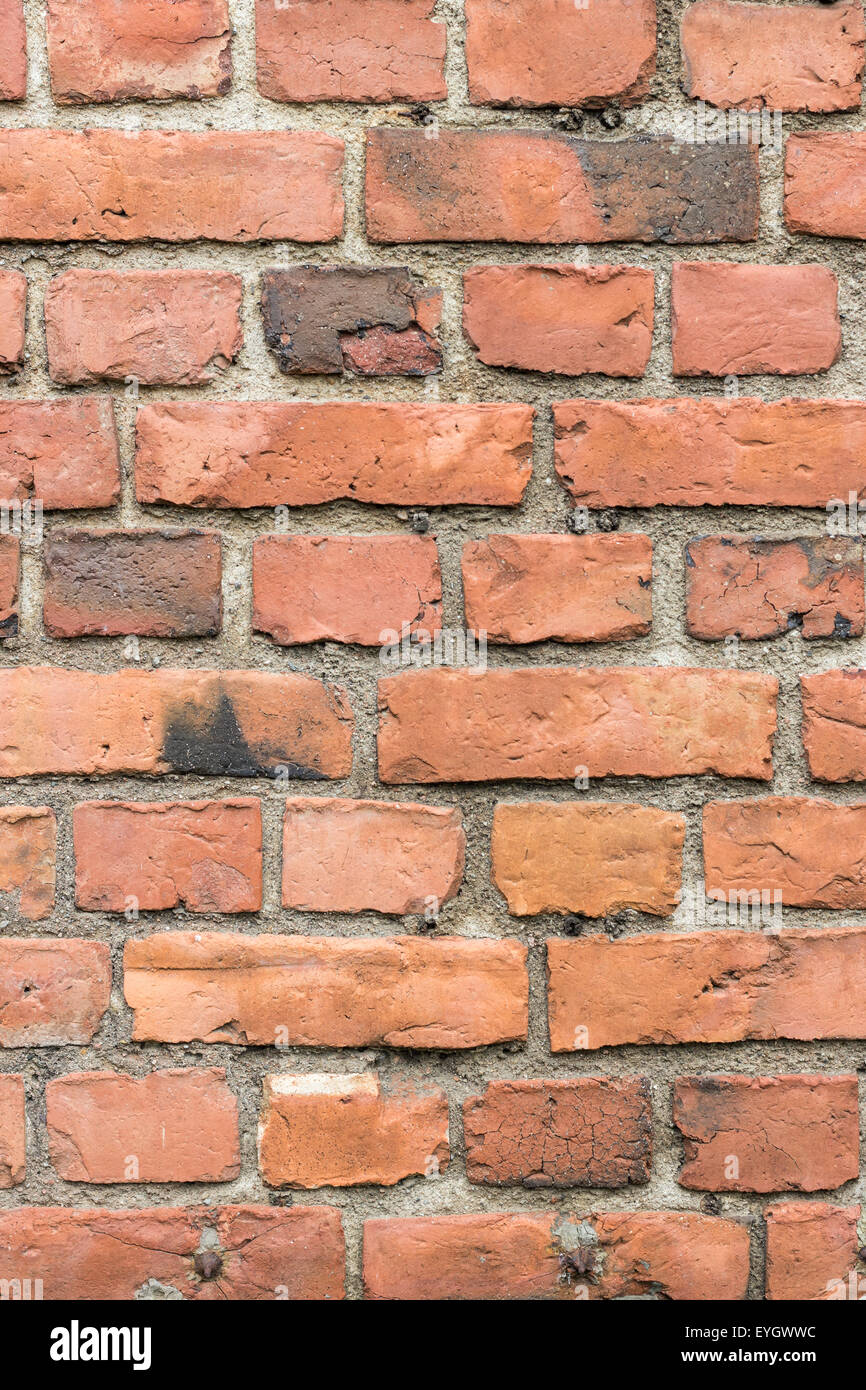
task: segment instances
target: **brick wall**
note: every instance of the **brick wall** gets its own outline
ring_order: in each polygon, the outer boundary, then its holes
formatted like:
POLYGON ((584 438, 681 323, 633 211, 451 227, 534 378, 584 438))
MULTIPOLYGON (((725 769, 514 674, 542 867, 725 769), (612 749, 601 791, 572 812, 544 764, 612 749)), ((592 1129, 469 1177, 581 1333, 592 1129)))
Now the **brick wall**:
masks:
POLYGON ((860 110, 865 31, 861 4, 586 1, 366 0, 0 0, 0 1290, 57 1298, 828 1298, 866 1278, 860 1259, 860 1072, 866 1063, 866 701, 864 581, 866 135, 860 110))

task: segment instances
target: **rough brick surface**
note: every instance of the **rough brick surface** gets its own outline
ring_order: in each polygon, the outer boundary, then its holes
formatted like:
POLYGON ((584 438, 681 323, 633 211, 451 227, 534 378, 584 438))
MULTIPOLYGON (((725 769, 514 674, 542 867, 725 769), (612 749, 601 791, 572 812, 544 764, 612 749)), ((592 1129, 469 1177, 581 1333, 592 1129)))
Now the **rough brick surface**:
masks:
POLYGON ((866 133, 858 131, 846 132, 820 132, 791 135, 786 142, 784 210, 787 228, 792 232, 803 232, 826 237, 866 238, 866 185, 863 180, 866 167, 866 133))
POLYGON ((160 0, 126 0, 119 6, 115 0, 47 0, 47 41, 52 95, 61 104, 219 96, 228 91, 231 83, 231 27, 227 0, 185 0, 181 5, 160 0))
POLYGON ((837 302, 837 279, 834 273, 821 265, 772 266, 691 262, 677 262, 672 269, 671 298, 673 370, 677 376, 710 376, 814 373, 828 368, 839 359, 842 339, 837 302))
POLYGON ((464 273, 464 329, 480 360, 488 365, 575 375, 594 372, 613 377, 642 376, 648 363, 652 343, 654 278, 651 271, 625 266, 574 267, 566 265, 481 267, 464 273))
POLYGON ((240 277, 222 273, 166 270, 120 273, 73 269, 51 281, 45 295, 46 338, 51 379, 66 385, 90 384, 102 380, 134 380, 145 385, 191 385, 209 382, 236 358, 243 342, 240 320, 242 285, 240 277))
POLYGON ((442 583, 435 539, 409 536, 275 536, 257 538, 253 546, 253 626, 285 646, 326 640, 380 647, 407 634, 425 642, 441 628, 442 583))
POLYGON ((24 1080, 20 1075, 0 1074, 0 1190, 13 1188, 25 1180, 26 1160, 26 1124, 24 1080))
POLYGON ((182 906, 195 913, 256 912, 262 903, 262 835, 260 801, 250 797, 228 801, 129 803, 97 801, 76 805, 73 815, 76 903, 83 910, 117 912, 166 910, 182 906))
POLYGON ((455 896, 462 882, 465 857, 465 836, 459 811, 445 807, 428 807, 418 804, 307 797, 287 801, 283 829, 282 898, 284 906, 304 911, 358 912, 368 910, 392 914, 421 913, 436 917, 441 906, 455 896))
POLYGON ((219 631, 222 613, 221 590, 221 542, 217 534, 188 531, 105 531, 56 530, 44 547, 44 589, 43 622, 50 637, 137 635, 156 637, 185 637, 212 635, 219 631))
POLYGON ((53 1046, 88 1043, 93 1037, 108 1006, 111 979, 109 947, 99 942, 69 939, 29 939, 0 937, 0 1047, 53 1046))
MULTIPOLYGON (((50 916, 54 906, 55 884, 56 822, 54 813, 49 807, 8 806, 0 808, 0 893, 9 895, 19 914, 29 920, 40 920, 50 916)), ((3 911, 9 911, 10 904, 6 901, 3 911)))
POLYGON ((531 474, 532 408, 519 405, 409 405, 345 402, 307 403, 198 403, 146 405, 139 413, 137 423, 136 489, 139 501, 215 507, 302 506, 344 498, 380 504, 427 505, 455 504, 512 505, 520 501, 531 474))
POLYGON ((129 942, 125 957, 126 1000, 135 1011, 135 1038, 165 1041, 212 1041, 271 1046, 275 1041, 298 1046, 358 1047, 374 1044, 419 1049, 468 1048, 525 1037, 527 1022, 527 982, 524 947, 513 941, 457 939, 283 937, 177 933, 129 942))
POLYGON ((722 775, 767 779, 771 773, 771 749, 775 720, 776 685, 773 679, 752 673, 644 668, 559 668, 478 671, 439 669, 403 673, 379 680, 379 776, 384 783, 495 780, 505 778, 572 780, 578 775, 667 777, 716 771, 722 775))
POLYGON ((656 40, 656 0, 611 0, 605 4, 574 5, 573 0, 466 0, 466 38, 470 99, 475 103, 514 106, 606 106, 614 97, 623 105, 631 105, 648 95, 650 78, 655 70, 656 40))
POLYGON ((383 1087, 377 1074, 304 1074, 265 1077, 263 1111, 259 1129, 259 1163, 268 1186, 310 1189, 371 1184, 391 1186, 410 1176, 436 1177, 447 1167, 449 1155, 447 1098, 439 1088, 383 1087))
POLYGON ((13 535, 1 535, 0 540, 0 640, 17 636, 19 627, 18 601, 19 597, 20 545, 18 538, 13 535))
POLYGON ((467 628, 486 632, 489 641, 519 643, 556 639, 573 642, 614 641, 643 635, 651 629, 652 542, 644 535, 588 536, 489 534, 484 539, 468 543, 463 549, 462 570, 467 628))
POLYGON ((683 1136, 683 1163, 677 1179, 682 1187, 719 1191, 815 1191, 835 1188, 859 1175, 859 1129, 857 1076, 812 1075, 757 1077, 706 1075, 678 1079, 674 1089, 674 1121, 683 1136))
POLYGON ((859 1260, 860 1243, 857 1228, 861 1210, 859 1206, 843 1207, 821 1202, 791 1202, 778 1203, 766 1210, 767 1250, 766 1277, 766 1296, 767 1300, 828 1301, 832 1299, 862 1298, 863 1265, 859 1260))
POLYGON ((184 1069, 154 1072, 139 1078, 109 1073, 69 1073, 48 1083, 46 1090, 47 1127, 50 1157, 56 1171, 64 1180, 97 1183, 152 1182, 222 1182, 239 1176, 238 1106, 221 1069, 184 1069))
POLYGON ((25 327, 27 292, 27 280, 25 275, 19 271, 0 270, 0 376, 14 374, 24 365, 25 327))
POLYGON ((561 804, 526 802, 515 804, 500 803, 495 807, 491 846, 492 880, 505 896, 511 913, 520 916, 549 911, 598 917, 630 907, 656 915, 671 914, 679 897, 685 823, 682 816, 632 804, 602 803, 561 804))
POLYGON ((503 1185, 518 1184, 528 1188, 559 1187, 617 1187, 649 1181, 652 1152, 652 1119, 649 1081, 644 1078, 582 1078, 569 1081, 493 1081, 482 1095, 468 1098, 463 1107, 467 1176, 471 1183, 503 1185))
POLYGON ((687 630, 694 637, 714 641, 733 635, 749 639, 767 639, 799 628, 804 638, 857 637, 864 632, 864 571, 862 542, 840 537, 807 537, 778 541, 722 535, 692 541, 686 546, 687 630))
POLYGON ((360 5, 350 0, 298 0, 294 3, 275 5, 272 0, 256 0, 256 36, 259 91, 273 100, 290 102, 339 101, 387 102, 409 100, 421 102, 443 98, 448 94, 444 75, 445 27, 433 18, 434 0, 367 0, 360 5))
POLYGON ((26 37, 23 0, 0 0, 0 101, 21 100, 26 95, 27 79, 26 37))
POLYGON ((612 241, 690 243, 752 240, 757 233, 758 181, 756 150, 748 145, 692 144, 661 138, 645 141, 586 142, 551 131, 443 129, 434 140, 418 132, 379 126, 368 133, 366 214, 368 235, 373 242, 476 241, 510 241, 526 243, 605 242, 612 241))
POLYGON ((686 93, 719 107, 768 108, 784 111, 830 112, 856 109, 860 106, 865 37, 862 5, 843 3, 818 6, 745 4, 730 0, 700 0, 686 8, 680 28, 686 93))
POLYGON ((802 733, 809 769, 813 778, 827 782, 866 781, 866 670, 830 670, 801 678, 802 706, 803 710, 802 733))
POLYGON ((0 401, 0 492, 4 499, 37 497, 46 509, 81 509, 113 506, 119 496, 119 456, 112 404, 107 398, 81 397, 41 402, 20 400, 0 401))

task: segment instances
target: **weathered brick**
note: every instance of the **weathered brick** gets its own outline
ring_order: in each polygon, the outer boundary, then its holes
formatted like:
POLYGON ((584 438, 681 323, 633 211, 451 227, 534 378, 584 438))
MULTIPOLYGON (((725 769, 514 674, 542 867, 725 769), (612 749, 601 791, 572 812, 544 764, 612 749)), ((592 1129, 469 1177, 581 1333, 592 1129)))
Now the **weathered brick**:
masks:
POLYGON ((687 629, 691 636, 705 640, 720 640, 733 634, 745 639, 767 639, 797 629, 807 638, 850 637, 863 635, 864 627, 864 573, 862 542, 844 538, 807 536, 778 541, 758 537, 716 536, 690 541, 686 547, 687 629))
POLYGON ((832 400, 680 399, 625 402, 578 400, 554 404, 557 471, 571 496, 590 507, 742 505, 824 507, 829 499, 846 497, 849 489, 866 494, 866 404, 860 401, 832 400))
POLYGON ((26 1118, 24 1081, 21 1075, 1 1074, 0 1079, 0 1190, 9 1189, 22 1183, 25 1179, 26 1161, 26 1118))
POLYGON ((240 316, 242 281, 237 275, 213 271, 167 270, 110 272, 73 269, 51 280, 45 294, 45 324, 49 369, 52 379, 63 385, 89 384, 103 380, 135 380, 144 385, 188 385, 208 383, 235 360, 243 344, 240 316))
POLYGON ((827 782, 866 781, 866 670, 850 669, 823 672, 801 678, 802 709, 802 736, 812 778, 827 782))
POLYGON ((650 1082, 645 1078, 586 1077, 564 1081, 490 1081, 483 1095, 469 1097, 463 1106, 468 1181, 500 1185, 517 1184, 527 1187, 617 1187, 649 1181, 652 1155, 652 1120, 650 1082))
POLYGON ((46 540, 43 553, 44 573, 43 619, 46 632, 53 637, 134 635, 157 637, 182 637, 211 635, 219 632, 222 618, 221 583, 221 540, 219 534, 190 531, 107 531, 57 530, 46 540))
POLYGON ((683 1137, 683 1164, 677 1180, 682 1187, 716 1191, 815 1191, 834 1188, 859 1175, 859 1127, 857 1077, 852 1075, 794 1075, 772 1076, 709 1075, 679 1078, 674 1085, 673 1117, 683 1137))
POLYGON ((650 78, 655 72, 656 44, 656 0, 609 0, 604 4, 577 5, 571 0, 466 0, 466 52, 471 102, 510 106, 605 106, 614 99, 627 107, 648 95, 650 78))
POLYGON ((786 141, 785 160, 784 209, 786 225, 790 232, 810 233, 818 236, 866 239, 866 131, 823 131, 790 135, 786 141))
POLYGON ((487 534, 483 539, 467 543, 463 548, 462 571, 467 627, 474 632, 484 631, 491 642, 522 643, 553 639, 572 642, 592 642, 621 640, 646 634, 652 623, 652 541, 640 534, 568 536, 564 535, 487 534))
POLYGON ((351 0, 297 0, 293 4, 275 5, 273 0, 256 0, 256 30, 258 90, 272 100, 294 102, 329 101, 387 102, 405 100, 421 102, 446 98, 447 90, 444 73, 445 25, 432 19, 434 0, 367 0, 361 6, 351 0))
POLYGON ((763 265, 680 262, 673 265, 671 287, 673 372, 679 376, 709 376, 814 373, 833 366, 841 353, 841 331, 837 301, 838 281, 834 272, 821 265, 763 265))
POLYGON ((548 940, 550 1038, 552 1052, 564 1052, 630 1044, 703 1042, 708 1043, 785 1038, 807 1040, 863 1037, 866 1023, 866 929, 852 928, 790 929, 775 933, 733 930, 641 935, 615 940, 593 935, 576 941, 548 940))
POLYGON ((218 1182, 236 1178, 240 1171, 238 1105, 221 1068, 200 1069, 188 1068, 155 1072, 139 1077, 107 1072, 70 1073, 46 1083, 46 1121, 50 1158, 55 1169, 63 1180, 96 1183, 152 1182, 218 1182))
MULTIPOLYGON (((12 910, 28 920, 41 920, 50 916, 54 905, 55 881, 56 825, 54 811, 49 807, 5 806, 0 809, 0 893, 12 896, 12 910)), ((10 905, 4 903, 4 911, 10 911, 10 905)))
POLYGON ((864 52, 864 18, 861 4, 773 5, 736 3, 732 0, 699 0, 687 8, 680 23, 685 92, 719 107, 771 108, 780 111, 830 112, 859 109, 864 52))
POLYGON ((110 950, 106 944, 74 939, 29 939, 0 937, 0 1047, 33 1047, 90 1043, 108 1006, 111 981, 110 950))
POLYGON ((715 772, 720 775, 768 779, 771 774, 777 681, 759 673, 652 667, 648 668, 532 668, 483 671, 439 668, 402 673, 379 681, 379 777, 384 783, 453 781, 460 782, 521 778, 570 781, 581 772, 590 777, 615 776, 667 777, 715 772))
POLYGON ((0 495, 4 500, 34 498, 41 501, 46 509, 73 509, 111 507, 118 500, 120 476, 118 448, 112 403, 109 398, 80 397, 72 399, 42 401, 0 400, 0 495))
POLYGON ((185 0, 182 4, 153 0, 47 0, 47 46, 53 98, 60 104, 209 97, 225 94, 231 85, 231 27, 227 0, 185 0))
POLYGON ((436 917, 440 906, 455 896, 462 882, 465 857, 465 837, 458 809, 417 804, 307 797, 287 801, 283 829, 282 905, 305 911, 377 912, 398 914, 431 912, 436 917))
POLYGON ((117 1211, 34 1206, 0 1211, 0 1279, 23 1281, 41 1281, 41 1296, 48 1301, 115 1301, 159 1297, 196 1301, 253 1300, 327 1300, 344 1298, 345 1256, 340 1212, 328 1207, 189 1206, 117 1211))
POLYGON ((647 1297, 681 1300, 744 1299, 749 1274, 749 1235, 746 1226, 697 1213, 650 1212, 592 1213, 578 1218, 540 1213, 503 1213, 367 1220, 364 1229, 364 1282, 367 1298, 413 1300, 609 1299, 647 1297))
POLYGON ((519 916, 549 911, 598 917, 630 908, 658 915, 670 915, 679 899, 685 819, 680 815, 634 804, 525 802, 513 804, 498 803, 493 814, 491 879, 507 899, 509 912, 519 916))
POLYGON ((22 272, 10 270, 0 270, 0 377, 18 372, 24 364, 25 330, 27 294, 27 278, 22 272))
POLYGON ((337 374, 348 371, 360 376, 427 375, 442 369, 442 351, 437 336, 441 312, 441 291, 426 286, 406 268, 310 265, 284 270, 268 270, 263 276, 262 309, 266 342, 275 354, 282 373, 337 374))
POLYGON ((349 1074, 306 1073, 298 1075, 273 1075, 264 1077, 263 1113, 259 1128, 259 1162, 264 1180, 269 1186, 311 1189, 327 1186, 342 1187, 369 1184, 391 1186, 410 1176, 436 1176, 447 1167, 449 1156, 447 1096, 439 1087, 382 1084, 377 1073, 349 1074))
POLYGON ((19 594, 20 545, 18 538, 13 535, 5 534, 0 536, 0 640, 17 637, 19 628, 18 600, 19 594))
POLYGON ((281 644, 292 645, 325 640, 379 647, 408 633, 423 641, 441 628, 442 582, 435 539, 408 535, 342 536, 271 535, 253 541, 253 629, 265 632, 281 644))
POLYGON ((866 866, 862 861, 862 846, 866 830, 866 802, 846 805, 801 797, 772 797, 761 800, 710 802, 703 809, 703 843, 706 885, 708 892, 729 894, 773 893, 787 907, 866 908, 866 866))
POLYGON ((304 506, 345 498, 369 503, 407 505, 514 505, 520 501, 532 471, 531 457, 533 408, 522 405, 432 405, 335 401, 331 402, 207 402, 154 404, 140 409, 137 420, 136 488, 139 501, 215 507, 304 506))
POLYGON ((487 365, 572 375, 591 373, 620 377, 642 376, 646 368, 652 345, 654 276, 650 270, 624 266, 579 267, 547 264, 535 266, 484 266, 464 272, 463 327, 480 360, 487 365))
POLYGON ((757 234, 758 206, 757 149, 747 145, 678 142, 668 137, 588 142, 551 131, 442 129, 435 140, 418 131, 378 126, 367 133, 366 233, 373 242, 502 241, 537 243, 636 241, 680 244, 754 240, 757 234))
POLYGON ((260 801, 251 797, 225 801, 145 802, 92 801, 77 805, 73 811, 76 905, 85 910, 111 912, 169 910, 180 905, 195 913, 230 913, 259 911, 262 903, 262 833, 260 801))
POLYGON ((0 131, 0 239, 15 241, 133 242, 154 239, 180 243, 204 238, 226 242, 277 240, 308 242, 335 240, 341 233, 343 205, 340 182, 343 142, 323 133, 290 131, 203 132, 93 128, 83 131, 15 128, 0 131))
POLYGON ((767 1251, 766 1268, 766 1296, 767 1300, 822 1301, 836 1299, 862 1299, 863 1277, 859 1254, 860 1244, 857 1227, 861 1210, 859 1206, 842 1207, 820 1202, 792 1202, 780 1202, 766 1210, 767 1251))
POLYGON ((0 0, 0 100, 21 100, 26 96, 27 79, 26 35, 23 0, 0 0))
POLYGON ((53 668, 24 667, 0 670, 0 778, 50 774, 184 774, 249 776, 278 775, 311 779, 346 776, 351 771, 352 716, 344 692, 305 675, 247 671, 123 671, 103 674, 53 668))
POLYGON ((445 938, 377 938, 177 933, 127 943, 125 959, 126 1000, 135 1011, 134 1038, 170 1042, 200 1040, 270 1046, 276 1042, 300 1046, 359 1047, 375 1044, 416 1049, 470 1048, 527 1036, 526 948, 512 940, 445 938))

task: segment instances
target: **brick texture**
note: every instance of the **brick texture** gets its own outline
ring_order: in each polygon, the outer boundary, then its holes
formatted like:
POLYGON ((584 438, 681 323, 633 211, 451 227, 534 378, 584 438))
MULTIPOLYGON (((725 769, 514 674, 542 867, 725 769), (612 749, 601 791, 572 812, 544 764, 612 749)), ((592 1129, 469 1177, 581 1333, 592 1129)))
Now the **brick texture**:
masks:
POLYGON ((861 1210, 859 1206, 844 1207, 822 1202, 779 1202, 766 1210, 767 1247, 766 1296, 769 1300, 821 1301, 837 1298, 861 1298, 862 1264, 859 1259, 860 1244, 857 1229, 861 1210))
POLYGON ((26 1126, 24 1081, 20 1075, 0 1074, 0 1190, 12 1188, 23 1183, 26 1173, 26 1126))
POLYGON ((27 292, 27 278, 20 271, 0 271, 0 376, 12 375, 24 365, 25 327, 27 292))
POLYGON ((0 101, 15 101, 23 99, 26 95, 27 81, 26 36, 23 0, 0 0, 0 101))
POLYGON ((0 808, 0 891, 11 898, 20 915, 29 920, 40 920, 50 916, 54 905, 55 887, 56 821, 53 811, 48 807, 11 806, 0 808))

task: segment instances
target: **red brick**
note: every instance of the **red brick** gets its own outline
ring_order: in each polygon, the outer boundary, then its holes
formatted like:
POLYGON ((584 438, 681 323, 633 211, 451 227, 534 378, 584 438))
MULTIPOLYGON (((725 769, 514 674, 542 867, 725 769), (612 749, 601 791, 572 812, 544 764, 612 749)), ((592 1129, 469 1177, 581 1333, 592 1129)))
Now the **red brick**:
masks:
POLYGON ((6 806, 0 809, 0 893, 11 895, 13 902, 4 906, 4 911, 12 910, 28 920, 41 920, 50 916, 54 907, 55 885, 56 824, 54 812, 50 807, 6 806))
POLYGON ((817 236, 866 239, 866 131, 828 132, 791 134, 786 142, 784 201, 785 222, 789 231, 811 233, 817 236))
POLYGON ((305 911, 376 912, 397 914, 422 913, 431 908, 437 916, 439 907, 457 894, 462 881, 465 857, 465 836, 460 812, 455 808, 333 798, 304 798, 287 801, 283 834, 282 905, 305 911))
POLYGON ((648 363, 652 343, 654 278, 652 271, 625 266, 576 267, 565 265, 523 266, 483 266, 464 273, 463 327, 480 360, 488 365, 571 375, 594 373, 619 377, 642 376, 648 363))
POLYGON ((269 1046, 362 1047, 374 1044, 415 1049, 469 1048, 526 1037, 527 1024, 526 948, 512 940, 448 938, 377 938, 176 933, 127 943, 125 959, 126 1000, 136 1012, 134 1038, 173 1042, 196 1040, 269 1046))
POLYGON ((850 669, 823 672, 801 678, 802 705, 803 709, 802 734, 810 772, 813 778, 827 782, 866 781, 866 670, 850 669))
POLYGON ((43 619, 46 632, 52 637, 107 636, 130 634, 158 637, 182 637, 212 635, 219 631, 222 618, 221 583, 221 540, 219 534, 188 531, 102 531, 68 530, 53 532, 44 545, 44 590, 43 619))
POLYGON ((764 639, 782 635, 797 627, 805 638, 854 637, 864 632, 864 571, 862 542, 842 538, 805 536, 779 542, 758 537, 716 536, 690 541, 686 547, 687 630, 691 636, 705 640, 719 640, 733 634, 747 639, 764 639))
POLYGON ((113 506, 119 495, 119 458, 112 403, 109 398, 81 397, 71 399, 43 401, 0 400, 0 495, 4 499, 37 498, 46 509, 81 509, 113 506))
POLYGON ((683 1164, 677 1180, 682 1187, 716 1191, 816 1191, 834 1188, 859 1175, 859 1126, 857 1076, 808 1075, 772 1076, 706 1075, 678 1079, 674 1087, 674 1122, 683 1136, 683 1164))
POLYGON ((862 847, 866 833, 866 802, 846 805, 800 797, 772 797, 761 800, 707 803, 703 810, 703 843, 707 892, 729 894, 771 893, 785 906, 845 909, 866 908, 866 868, 862 861, 862 847))
POLYGON ((23 0, 0 0, 0 100, 21 100, 26 96, 27 80, 26 36, 23 0))
POLYGON ((824 507, 828 499, 846 497, 849 489, 866 493, 866 403, 860 401, 787 399, 768 403, 754 398, 726 399, 683 399, 618 402, 577 400, 553 405, 556 434, 556 469, 574 499, 592 507, 743 505, 824 507))
POLYGON ((376 1072, 357 1075, 307 1073, 264 1077, 263 1111, 259 1129, 259 1161, 264 1180, 269 1186, 311 1189, 327 1186, 343 1187, 367 1184, 391 1186, 411 1176, 436 1176, 448 1166, 449 1153, 447 1097, 439 1088, 383 1085, 376 1072))
POLYGON ((137 420, 136 490, 139 501, 215 507, 304 506, 345 498, 365 502, 402 505, 515 505, 520 501, 531 474, 533 408, 522 405, 426 405, 343 401, 321 402, 254 402, 161 403, 141 408, 137 420))
POLYGON ((46 1083, 46 1121, 50 1159, 59 1176, 67 1181, 97 1183, 152 1182, 218 1182, 236 1178, 240 1172, 238 1102, 226 1083, 223 1068, 187 1069, 156 1071, 141 1077, 106 1072, 71 1073, 46 1083))
POLYGON ((497 803, 494 812, 491 852, 493 882, 506 897, 510 913, 520 916, 543 912, 575 913, 596 917, 630 908, 658 915, 672 914, 679 899, 685 823, 683 816, 633 804, 524 802, 515 804, 497 803))
POLYGON ((0 129, 0 239, 14 241, 132 242, 156 239, 175 243, 206 239, 225 242, 280 240, 303 242, 330 241, 341 235, 343 206, 340 182, 343 142, 323 133, 291 131, 202 132, 92 128, 87 130, 0 129))
POLYGON ((323 1300, 344 1298, 345 1256, 340 1212, 328 1207, 187 1206, 120 1211, 33 1207, 0 1211, 0 1280, 39 1281, 45 1301, 126 1301, 141 1297, 180 1297, 190 1301, 259 1300, 323 1300))
POLYGON ((177 773, 211 775, 302 777, 312 779, 347 776, 351 769, 353 719, 343 690, 305 675, 247 671, 122 671, 104 674, 48 668, 22 667, 0 670, 0 777, 80 773, 86 775, 177 773))
POLYGON ((27 278, 22 272, 0 269, 0 377, 16 373, 24 364, 25 330, 27 291, 27 278))
POLYGON ((585 142, 553 131, 442 129, 430 140, 423 131, 378 127, 368 131, 366 213, 367 234, 373 242, 498 241, 551 244, 612 241, 686 243, 754 240, 758 230, 758 173, 756 148, 745 145, 677 142, 671 138, 585 142))
POLYGON ((567 1081, 490 1081, 483 1095, 470 1097, 463 1106, 468 1181, 499 1185, 518 1184, 530 1188, 600 1187, 613 1188, 649 1181, 652 1151, 651 1083, 645 1078, 586 1077, 567 1081))
POLYGON ((466 0, 466 50, 470 95, 472 103, 514 106, 604 106, 616 98, 621 105, 631 105, 648 95, 650 78, 655 72, 656 44, 656 0, 609 0, 604 4, 575 5, 574 0, 466 0))
POLYGON ((838 283, 834 272, 821 265, 764 265, 681 262, 673 264, 671 289, 673 372, 679 376, 707 376, 814 373, 830 367, 838 360, 841 349, 841 332, 837 302, 838 283))
POLYGON ((73 812, 76 906, 91 911, 125 912, 132 904, 141 911, 166 910, 182 906, 192 913, 257 912, 262 906, 262 834, 260 802, 250 797, 230 800, 152 803, 97 801, 76 805, 73 812))
POLYGON ((390 102, 404 100, 422 102, 447 97, 444 66, 446 38, 444 22, 433 20, 434 0, 368 0, 360 6, 352 0, 297 0, 293 4, 275 5, 274 0, 256 0, 256 41, 259 92, 273 100, 292 102, 331 101, 390 102))
POLYGON ((18 538, 11 534, 0 535, 0 641, 17 636, 19 627, 18 607, 19 591, 20 545, 18 538))
POLYGON ((648 536, 595 534, 583 536, 552 535, 489 534, 482 539, 467 543, 463 548, 462 571, 467 627, 474 632, 484 631, 491 642, 523 643, 553 639, 572 642, 615 641, 646 634, 652 625, 652 543, 648 536))
POLYGON ((364 1283, 368 1299, 445 1300, 614 1299, 644 1297, 684 1300, 744 1299, 749 1274, 749 1236, 746 1226, 696 1213, 626 1212, 587 1215, 578 1220, 561 1215, 512 1213, 444 1216, 366 1221, 364 1229, 364 1283))
POLYGON ((705 774, 769 779, 777 684, 775 678, 755 673, 654 667, 616 668, 536 667, 506 670, 434 669, 405 672, 379 681, 379 778, 386 783, 513 779, 572 780, 582 768, 588 777, 619 776, 662 777, 705 774))
POLYGON ((327 536, 273 535, 255 539, 253 546, 253 626, 286 646, 326 640, 377 647, 402 633, 431 634, 441 629, 442 587, 436 540, 420 536, 327 536))
POLYGON ((769 108, 779 111, 828 112, 859 109, 864 55, 864 18, 860 3, 819 6, 746 4, 724 0, 700 0, 686 9, 680 27, 686 94, 720 107, 769 108))
POLYGON ((243 344, 240 316, 243 283, 238 275, 211 271, 167 270, 114 272, 72 269, 50 281, 45 294, 45 322, 49 369, 52 379, 66 386, 133 378, 143 385, 189 385, 208 383, 235 360, 243 344))
POLYGON ((599 935, 573 941, 550 939, 548 946, 550 1034, 553 1053, 638 1043, 729 1042, 747 1040, 861 1038, 866 1030, 866 929, 854 928, 793 929, 771 933, 733 930, 639 935, 614 941, 599 935))
POLYGON ((26 1161, 26 1121, 24 1080, 20 1075, 0 1074, 0 1190, 9 1189, 22 1183, 25 1179, 26 1161))
POLYGON ((186 0, 180 5, 159 0, 111 0, 47 0, 47 44, 53 100, 61 104, 209 97, 225 94, 231 85, 231 28, 227 0, 186 0))
POLYGON ((0 1047, 34 1047, 90 1043, 108 1006, 111 981, 110 950, 106 944, 68 938, 51 940, 0 937, 0 1047))
POLYGON ((770 1300, 821 1301, 844 1298, 862 1300, 864 1284, 863 1266, 858 1261, 859 1241, 857 1227, 861 1210, 859 1206, 843 1207, 820 1202, 781 1202, 767 1209, 766 1299, 770 1300))

